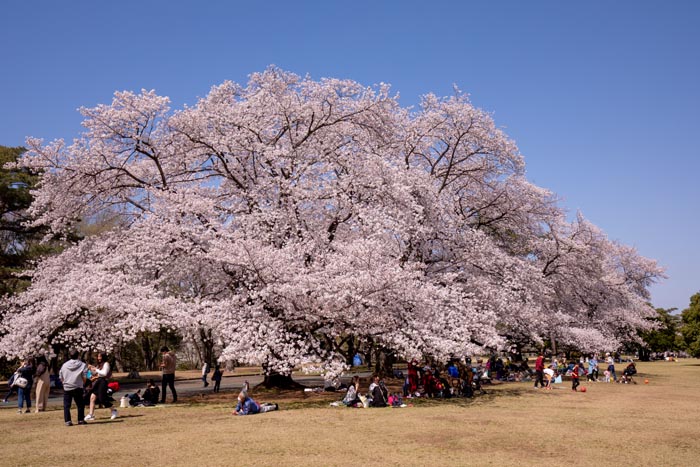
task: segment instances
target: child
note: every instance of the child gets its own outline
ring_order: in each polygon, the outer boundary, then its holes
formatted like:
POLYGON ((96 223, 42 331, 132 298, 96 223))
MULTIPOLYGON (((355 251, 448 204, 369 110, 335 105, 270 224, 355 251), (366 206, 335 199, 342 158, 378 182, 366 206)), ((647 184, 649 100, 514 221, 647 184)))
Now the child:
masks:
POLYGON ((610 371, 606 369, 604 372, 604 382, 606 383, 610 383, 610 377, 611 373, 610 371))
POLYGON ((573 391, 577 391, 577 387, 578 387, 580 383, 579 379, 579 375, 581 371, 581 365, 580 363, 576 363, 573 367, 571 371, 572 389, 573 391))

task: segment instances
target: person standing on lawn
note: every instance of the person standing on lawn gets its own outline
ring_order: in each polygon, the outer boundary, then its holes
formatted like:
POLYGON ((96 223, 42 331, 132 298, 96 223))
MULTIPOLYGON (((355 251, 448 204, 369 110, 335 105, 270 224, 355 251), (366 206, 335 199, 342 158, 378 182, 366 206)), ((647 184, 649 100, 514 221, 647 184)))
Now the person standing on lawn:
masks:
POLYGON ((541 388, 545 387, 544 380, 544 372, 543 374, 544 366, 544 357, 542 353, 540 353, 537 358, 535 364, 535 369, 536 377, 534 385, 535 388, 538 388, 538 382, 541 388))
POLYGON ((33 382, 33 378, 35 371, 35 361, 33 357, 31 357, 24 360, 22 366, 16 371, 19 375, 27 380, 27 383, 25 387, 18 386, 17 390, 18 392, 18 413, 22 414, 22 408, 25 403, 26 405, 26 413, 31 413, 31 397, 33 382))
POLYGON ((571 372, 572 385, 572 389, 573 391, 577 391, 577 387, 578 387, 580 383, 579 378, 580 380, 580 374, 582 371, 583 367, 581 363, 576 363, 573 368, 571 372))
POLYGON ((70 359, 63 364, 59 371, 59 377, 62 382, 64 393, 63 399, 64 421, 66 426, 72 426, 71 413, 70 411, 73 399, 75 401, 77 408, 78 425, 85 425, 84 417, 85 401, 83 393, 85 383, 87 379, 87 365, 79 359, 80 353, 76 350, 71 350, 69 355, 70 359))
POLYGON ((606 353, 606 356, 607 370, 615 382, 617 381, 614 362, 615 364, 614 358, 610 353, 606 353))
POLYGON ((36 359, 37 364, 34 376, 36 383, 35 395, 36 403, 36 407, 35 412, 41 412, 45 411, 48 404, 48 399, 50 387, 49 363, 44 353, 41 353, 36 359))
POLYGON ((174 384, 175 379, 176 357, 174 353, 170 351, 166 345, 161 348, 162 356, 162 360, 160 366, 162 370, 162 381, 161 404, 165 404, 166 399, 167 387, 170 387, 172 394, 172 402, 177 403, 177 393, 174 384))

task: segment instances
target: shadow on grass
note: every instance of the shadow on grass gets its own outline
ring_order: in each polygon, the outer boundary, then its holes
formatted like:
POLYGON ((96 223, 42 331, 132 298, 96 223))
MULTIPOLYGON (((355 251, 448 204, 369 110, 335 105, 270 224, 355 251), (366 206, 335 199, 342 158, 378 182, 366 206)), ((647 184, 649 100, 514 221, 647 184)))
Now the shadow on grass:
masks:
MULTIPOLYGON (((404 399, 404 403, 416 407, 428 407, 449 405, 459 407, 467 407, 491 403, 498 398, 509 397, 518 397, 532 392, 530 389, 521 387, 508 387, 510 388, 485 389, 485 394, 480 394, 470 398, 464 397, 454 397, 446 399, 440 398, 427 398, 423 397, 419 398, 404 399)), ((324 398, 323 400, 283 401, 280 405, 280 409, 287 410, 293 410, 309 408, 325 408, 329 407, 329 402, 338 401, 344 396, 344 393, 336 393, 336 398, 324 398)), ((340 405, 341 409, 346 407, 340 405)))

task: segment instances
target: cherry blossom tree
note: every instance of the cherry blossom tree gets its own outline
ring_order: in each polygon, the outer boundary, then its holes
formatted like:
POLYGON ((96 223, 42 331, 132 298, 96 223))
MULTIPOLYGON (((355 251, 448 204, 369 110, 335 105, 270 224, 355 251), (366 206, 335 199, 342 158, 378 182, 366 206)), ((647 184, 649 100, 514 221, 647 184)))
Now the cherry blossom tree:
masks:
POLYGON ((585 347, 615 345, 631 328, 645 323, 647 286, 661 274, 656 264, 609 240, 583 219, 569 226, 553 194, 526 181, 523 160, 514 143, 459 91, 445 99, 428 94, 417 111, 402 108, 385 84, 368 88, 350 80, 301 78, 273 67, 252 75, 246 87, 229 82, 216 86, 194 106, 171 112, 168 99, 149 91, 116 93, 112 104, 83 109, 85 132, 70 145, 31 139, 18 166, 43 174, 31 209, 35 225, 48 225, 54 235, 70 232, 80 220, 115 212, 121 217, 112 229, 87 238, 38 265, 30 290, 6 301, 7 313, 0 329, 0 353, 17 356, 45 344, 63 343, 105 351, 146 331, 167 327, 190 336, 205 335, 223 347, 222 357, 263 365, 267 375, 289 375, 297 365, 315 363, 331 378, 346 369, 343 345, 350 337, 370 341, 405 358, 431 357, 440 360, 504 346, 513 337, 539 343, 555 330, 559 339, 585 347))

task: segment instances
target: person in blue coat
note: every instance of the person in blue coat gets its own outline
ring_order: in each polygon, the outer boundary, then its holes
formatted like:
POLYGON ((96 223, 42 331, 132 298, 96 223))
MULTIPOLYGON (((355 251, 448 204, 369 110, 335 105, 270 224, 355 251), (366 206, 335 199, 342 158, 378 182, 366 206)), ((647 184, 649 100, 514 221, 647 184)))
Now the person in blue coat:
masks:
POLYGON ((259 404, 249 397, 247 391, 241 391, 238 397, 238 402, 235 409, 232 413, 234 415, 249 415, 256 414, 260 412, 260 408, 259 404))

